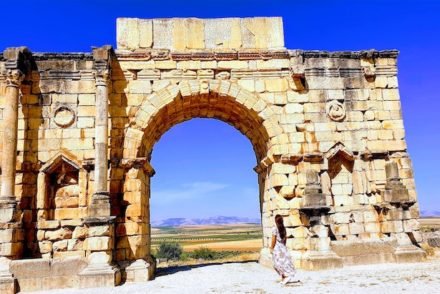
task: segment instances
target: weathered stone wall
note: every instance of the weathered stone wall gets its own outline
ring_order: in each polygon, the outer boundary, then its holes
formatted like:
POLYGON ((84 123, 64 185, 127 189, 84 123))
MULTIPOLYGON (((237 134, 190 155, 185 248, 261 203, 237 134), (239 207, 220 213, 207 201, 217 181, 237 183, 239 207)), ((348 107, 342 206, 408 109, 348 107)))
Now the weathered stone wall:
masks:
MULTIPOLYGON (((94 49, 92 54, 23 53, 16 64, 6 57, 0 64, 0 106, 17 96, 5 88, 16 65, 23 72, 19 95, 15 192, 17 207, 5 196, 7 212, 14 211, 10 218, 2 219, 1 254, 9 259, 40 258, 50 261, 69 258, 85 261, 89 265, 72 272, 79 286, 119 284, 118 267, 125 281, 150 280, 154 267, 150 254, 150 179, 155 173, 149 163, 154 145, 170 127, 195 117, 216 118, 231 124, 249 138, 254 148, 260 193, 264 246, 261 255, 261 263, 270 264, 269 246, 276 213, 284 217, 288 235, 287 243, 297 266, 310 269, 338 267, 343 264, 421 260, 425 254, 417 246, 421 241, 418 222, 418 208, 411 162, 407 150, 397 80, 397 51, 334 52, 285 50, 281 18, 207 20, 191 19, 156 20, 118 19, 118 51, 105 47, 94 49), (108 130, 108 149, 102 140, 100 130, 108 130), (108 177, 96 171, 108 171, 108 177)), ((11 263, 21 269, 20 260, 11 263)), ((7 177, 2 177, 2 183, 8 183, 7 177)))

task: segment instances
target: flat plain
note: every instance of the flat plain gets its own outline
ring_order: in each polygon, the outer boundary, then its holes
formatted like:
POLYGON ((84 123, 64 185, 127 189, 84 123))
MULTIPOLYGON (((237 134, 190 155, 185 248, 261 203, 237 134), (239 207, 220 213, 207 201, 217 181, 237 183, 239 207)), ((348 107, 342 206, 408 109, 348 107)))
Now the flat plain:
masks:
POLYGON ((152 243, 153 251, 162 242, 175 242, 180 244, 185 251, 191 251, 202 247, 206 247, 218 251, 235 251, 258 252, 262 247, 262 229, 260 224, 236 224, 232 225, 212 225, 196 226, 152 228, 152 243))

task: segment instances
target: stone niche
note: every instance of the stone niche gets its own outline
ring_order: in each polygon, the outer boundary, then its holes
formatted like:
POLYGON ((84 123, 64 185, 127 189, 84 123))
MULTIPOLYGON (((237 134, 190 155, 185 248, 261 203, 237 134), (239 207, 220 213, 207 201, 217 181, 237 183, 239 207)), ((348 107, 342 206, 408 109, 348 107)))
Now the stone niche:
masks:
POLYGON ((85 191, 80 188, 85 186, 84 179, 79 175, 84 173, 80 166, 72 156, 67 153, 60 153, 42 167, 38 177, 38 190, 37 201, 38 215, 37 230, 38 248, 35 253, 36 257, 40 256, 44 258, 53 258, 65 256, 84 256, 82 245, 86 235, 85 229, 82 225, 82 218, 85 214, 86 198, 85 191))
POLYGON ((353 183, 352 179, 354 159, 354 155, 341 144, 336 144, 326 155, 328 162, 328 176, 331 180, 325 185, 324 193, 332 195, 333 205, 342 207, 345 206, 349 206, 353 205, 353 199, 352 195, 353 189, 353 183))

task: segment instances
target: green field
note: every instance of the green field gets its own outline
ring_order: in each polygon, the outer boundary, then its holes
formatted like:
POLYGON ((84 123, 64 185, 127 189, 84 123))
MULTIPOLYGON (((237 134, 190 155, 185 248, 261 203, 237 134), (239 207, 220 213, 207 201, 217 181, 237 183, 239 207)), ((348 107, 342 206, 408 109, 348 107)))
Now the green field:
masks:
POLYGON ((248 251, 257 251, 261 248, 262 230, 261 225, 247 224, 242 224, 238 225, 214 225, 198 226, 176 227, 168 227, 152 228, 152 247, 155 248, 162 242, 175 242, 180 244, 185 249, 191 250, 198 246, 199 247, 203 246, 210 247, 216 250, 221 250, 223 246, 229 250, 248 251))

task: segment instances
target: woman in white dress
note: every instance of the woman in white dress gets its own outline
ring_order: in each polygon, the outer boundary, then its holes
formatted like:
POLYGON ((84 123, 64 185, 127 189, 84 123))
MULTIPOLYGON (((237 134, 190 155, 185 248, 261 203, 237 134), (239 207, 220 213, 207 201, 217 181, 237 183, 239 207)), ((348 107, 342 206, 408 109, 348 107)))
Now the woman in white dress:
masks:
POLYGON ((272 229, 272 242, 271 247, 273 263, 274 268, 281 277, 282 278, 281 283, 284 284, 296 282, 300 282, 295 277, 296 271, 286 245, 287 235, 286 230, 283 223, 283 217, 280 215, 275 215, 275 222, 276 226, 272 229))

